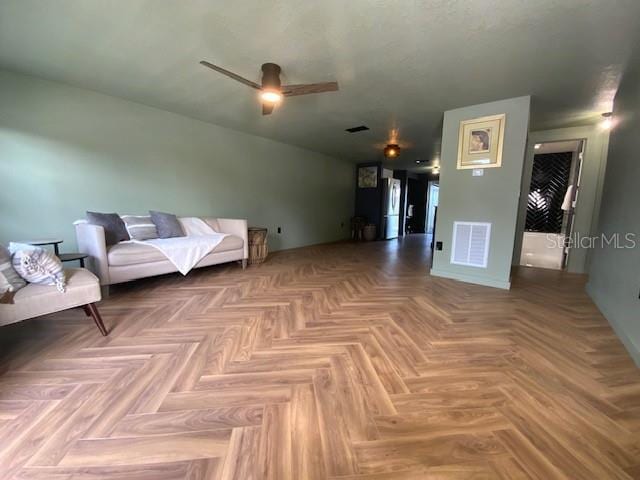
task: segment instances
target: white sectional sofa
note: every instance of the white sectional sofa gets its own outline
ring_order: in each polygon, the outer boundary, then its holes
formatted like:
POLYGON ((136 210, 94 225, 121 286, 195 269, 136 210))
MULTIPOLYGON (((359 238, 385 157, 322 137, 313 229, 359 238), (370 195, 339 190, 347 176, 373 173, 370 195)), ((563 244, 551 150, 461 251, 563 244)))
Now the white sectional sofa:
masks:
MULTIPOLYGON (((79 251, 88 255, 88 267, 99 277, 101 286, 107 286, 147 277, 176 272, 176 267, 158 250, 150 246, 137 243, 123 242, 110 246, 106 245, 103 227, 86 223, 76 222, 75 227, 79 251)), ((241 219, 203 218, 206 223, 219 233, 230 234, 198 263, 195 268, 235 261, 240 261, 245 269, 248 257, 248 245, 247 220, 241 219)))

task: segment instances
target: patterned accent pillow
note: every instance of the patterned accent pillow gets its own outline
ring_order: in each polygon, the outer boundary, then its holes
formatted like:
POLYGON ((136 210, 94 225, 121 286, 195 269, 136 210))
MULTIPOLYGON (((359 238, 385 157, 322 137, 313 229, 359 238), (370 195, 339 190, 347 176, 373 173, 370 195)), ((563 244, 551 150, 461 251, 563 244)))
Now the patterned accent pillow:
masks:
POLYGON ((154 211, 149 211, 151 218, 157 229, 159 239, 160 238, 166 238, 181 237, 185 236, 182 226, 176 216, 177 215, 154 211))
POLYGON ((150 216, 121 215, 121 217, 124 222, 126 228, 129 235, 132 240, 141 240, 139 241, 158 238, 158 232, 150 216))
POLYGON ((122 241, 130 240, 127 230, 123 221, 117 213, 100 213, 87 211, 86 213, 87 221, 91 224, 101 226, 104 228, 105 234, 105 241, 107 246, 116 244, 122 241))
POLYGON ((11 242, 9 248, 12 255, 12 263, 15 270, 23 279, 30 283, 45 285, 55 285, 59 292, 65 292, 66 282, 65 273, 61 262, 57 256, 52 252, 36 246, 11 242))
POLYGON ((7 248, 1 245, 0 246, 0 303, 8 303, 12 302, 13 294, 22 287, 26 286, 26 282, 21 278, 12 266, 12 261, 11 254, 7 248))

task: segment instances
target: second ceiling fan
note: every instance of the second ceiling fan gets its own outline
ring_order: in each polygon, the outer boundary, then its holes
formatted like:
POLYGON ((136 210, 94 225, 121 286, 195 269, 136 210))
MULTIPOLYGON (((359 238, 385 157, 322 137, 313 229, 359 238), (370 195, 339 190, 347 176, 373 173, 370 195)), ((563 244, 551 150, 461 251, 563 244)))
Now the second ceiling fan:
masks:
POLYGON ((254 82, 223 68, 203 60, 200 64, 229 77, 261 92, 262 108, 262 114, 267 115, 271 114, 277 104, 281 101, 283 97, 288 97, 335 91, 338 90, 338 82, 329 82, 306 84, 282 85, 280 79, 281 67, 274 63, 266 63, 262 65, 262 80, 261 84, 254 82))

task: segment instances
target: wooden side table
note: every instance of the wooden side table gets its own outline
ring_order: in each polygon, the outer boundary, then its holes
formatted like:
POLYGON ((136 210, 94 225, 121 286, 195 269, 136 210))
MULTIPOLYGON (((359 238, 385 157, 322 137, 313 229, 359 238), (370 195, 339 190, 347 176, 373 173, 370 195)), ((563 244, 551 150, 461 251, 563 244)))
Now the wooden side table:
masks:
POLYGON ((249 255, 248 262, 250 264, 258 264, 264 262, 268 254, 267 236, 268 232, 267 228, 257 227, 249 227, 248 230, 249 255))

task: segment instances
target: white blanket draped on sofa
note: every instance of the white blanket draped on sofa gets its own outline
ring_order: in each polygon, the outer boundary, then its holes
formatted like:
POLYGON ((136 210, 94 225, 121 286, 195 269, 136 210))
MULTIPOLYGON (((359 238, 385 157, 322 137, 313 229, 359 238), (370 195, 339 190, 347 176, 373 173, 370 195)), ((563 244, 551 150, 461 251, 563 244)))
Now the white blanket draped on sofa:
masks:
POLYGON ((184 217, 179 219, 186 235, 185 237, 180 237, 161 239, 155 239, 142 241, 132 240, 133 242, 151 246, 157 249, 164 254, 169 261, 174 265, 179 272, 185 275, 218 245, 228 234, 217 233, 205 222, 201 219, 196 217, 184 217))

